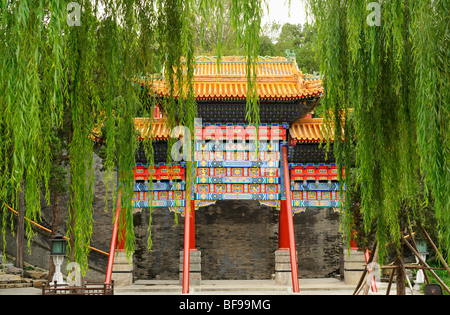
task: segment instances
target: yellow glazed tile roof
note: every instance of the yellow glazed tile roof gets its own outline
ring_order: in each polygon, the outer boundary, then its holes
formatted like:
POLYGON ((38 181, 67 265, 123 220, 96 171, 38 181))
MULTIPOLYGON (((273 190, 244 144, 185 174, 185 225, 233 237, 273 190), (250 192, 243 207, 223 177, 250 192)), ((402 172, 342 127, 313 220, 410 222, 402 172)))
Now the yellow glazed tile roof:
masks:
MULTIPOLYGON (((301 142, 315 142, 326 141, 323 128, 324 128, 323 119, 321 118, 306 118, 304 119, 300 119, 293 123, 289 130, 291 139, 294 143, 301 142)), ((158 140, 167 139, 171 138, 171 131, 166 124, 165 119, 155 119, 151 126, 153 137, 158 140)), ((140 139, 149 138, 150 121, 146 118, 135 118, 134 122, 136 128, 140 133, 140 139)), ((330 141, 334 141, 334 137, 332 133, 330 141)))
POLYGON ((154 119, 152 124, 148 118, 135 118, 134 121, 135 127, 140 133, 140 139, 149 138, 150 135, 149 132, 151 126, 151 133, 154 138, 158 140, 163 139, 169 139, 171 135, 171 131, 166 124, 164 119, 154 119))
MULTIPOLYGON (((326 141, 323 120, 322 118, 307 118, 305 119, 300 119, 293 123, 289 130, 291 137, 292 141, 297 142, 315 142, 326 141)), ((332 136, 330 140, 335 138, 332 136)))
MULTIPOLYGON (((295 60, 289 60, 284 57, 260 57, 256 66, 257 76, 257 88, 259 99, 299 99, 319 96, 323 91, 322 80, 306 76, 298 68, 295 60)), ((199 57, 196 61, 196 66, 194 70, 194 92, 195 96, 198 100, 219 99, 245 99, 247 95, 248 84, 247 83, 247 66, 245 58, 239 57, 223 57, 219 68, 218 68, 216 59, 208 57, 199 57)), ((156 94, 163 97, 169 95, 169 89, 165 80, 155 80, 151 82, 147 82, 147 85, 152 86, 156 94)), ((179 89, 175 85, 175 94, 179 89)))

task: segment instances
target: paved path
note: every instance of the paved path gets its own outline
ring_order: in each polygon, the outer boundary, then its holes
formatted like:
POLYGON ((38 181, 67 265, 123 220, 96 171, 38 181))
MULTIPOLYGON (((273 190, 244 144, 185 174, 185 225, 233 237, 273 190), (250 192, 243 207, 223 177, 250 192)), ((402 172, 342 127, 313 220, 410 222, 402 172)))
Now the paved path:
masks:
MULTIPOLYGON (((203 280, 201 287, 192 287, 189 295, 293 295, 292 289, 285 286, 279 286, 270 280, 255 280, 241 281, 237 280, 231 281, 213 281, 203 280)), ((150 281, 142 281, 142 280, 129 287, 116 287, 114 294, 117 295, 181 295, 181 287, 177 281, 160 281, 156 280, 150 281)), ((347 285, 343 282, 335 279, 300 279, 299 283, 300 287, 300 291, 299 295, 352 295, 356 285, 347 285)), ((17 288, 13 289, 0 289, 0 295, 41 295, 43 290, 35 288, 17 288)), ((369 295, 385 295, 387 286, 387 283, 378 283, 378 293, 369 292, 369 295)), ((395 295, 396 291, 395 284, 391 290, 391 295, 395 295)), ((406 289, 407 296, 411 294, 409 288, 406 289)), ((415 292, 418 296, 421 293, 415 292)))

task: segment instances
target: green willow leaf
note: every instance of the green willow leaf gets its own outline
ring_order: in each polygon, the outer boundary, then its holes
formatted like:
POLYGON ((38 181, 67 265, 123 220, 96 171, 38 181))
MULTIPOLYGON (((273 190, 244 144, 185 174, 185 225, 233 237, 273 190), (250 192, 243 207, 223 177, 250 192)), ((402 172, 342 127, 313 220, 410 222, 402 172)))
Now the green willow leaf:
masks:
MULTIPOLYGON (((405 208, 412 209, 414 218, 423 217, 424 204, 421 198, 429 193, 433 203, 433 209, 438 222, 441 247, 450 254, 450 210, 449 125, 448 84, 449 26, 448 3, 444 1, 420 0, 398 0, 380 3, 380 25, 369 25, 367 18, 372 11, 367 8, 370 1, 307 0, 308 9, 314 17, 319 36, 317 47, 321 60, 321 71, 324 78, 325 95, 322 102, 325 109, 328 134, 333 129, 337 140, 344 125, 345 135, 350 135, 347 125, 354 125, 354 138, 347 136, 344 142, 335 141, 335 153, 339 168, 345 164, 347 174, 354 173, 358 184, 351 186, 349 176, 342 180, 347 184, 347 193, 350 197, 360 191, 361 211, 366 231, 371 231, 375 227, 376 238, 380 244, 394 243, 399 246, 402 230, 401 218, 405 208), (354 141, 354 149, 350 148, 354 141)), ((345 233, 348 241, 352 232, 353 213, 347 197, 343 219, 345 233)), ((380 249, 380 258, 387 252, 383 245, 380 249)))
MULTIPOLYGON (((116 195, 113 173, 117 172, 118 188, 122 189, 122 208, 121 228, 126 231, 125 245, 128 255, 134 251, 134 234, 132 222, 132 213, 134 153, 137 147, 137 137, 134 127, 134 118, 139 115, 150 118, 157 101, 165 112, 170 128, 180 124, 189 128, 192 135, 197 111, 193 85, 195 62, 195 21, 197 17, 208 20, 204 24, 221 30, 222 20, 212 21, 213 12, 223 12, 223 1, 185 0, 80 0, 75 2, 80 5, 70 15, 77 15, 77 24, 67 22, 69 0, 16 1, 0 1, 0 87, 3 91, 0 96, 0 196, 2 215, 2 234, 5 241, 6 223, 11 217, 3 202, 17 208, 21 183, 25 184, 26 218, 40 221, 40 189, 45 190, 45 201, 50 202, 49 186, 50 172, 53 157, 51 145, 55 133, 66 129, 70 170, 69 213, 67 221, 67 236, 71 238, 69 245, 70 259, 80 263, 84 274, 88 268, 87 258, 94 226, 92 202, 94 183, 93 160, 93 130, 102 128, 106 142, 105 162, 107 190, 116 195), (163 100, 156 99, 149 88, 141 88, 139 83, 153 77, 163 75, 169 87, 169 97, 163 100)), ((256 81, 256 70, 263 0, 231 0, 231 14, 239 45, 245 48, 248 78, 247 119, 250 124, 259 125, 259 104, 256 81)), ((153 159, 152 138, 144 143, 151 166, 153 159)), ((27 229, 28 241, 32 240, 33 232, 29 224, 27 229)), ((194 174, 196 170, 188 163, 187 176, 194 174)), ((220 41, 217 46, 218 63, 222 54, 220 41)))

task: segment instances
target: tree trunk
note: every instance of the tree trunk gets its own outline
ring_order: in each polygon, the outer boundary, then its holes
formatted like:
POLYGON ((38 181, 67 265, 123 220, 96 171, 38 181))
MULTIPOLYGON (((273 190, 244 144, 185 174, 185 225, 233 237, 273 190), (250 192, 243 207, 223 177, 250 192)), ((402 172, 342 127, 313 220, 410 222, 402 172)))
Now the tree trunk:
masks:
MULTIPOLYGON (((60 197, 57 193, 56 195, 55 193, 53 203, 52 225, 52 230, 51 235, 52 239, 58 232, 59 224, 59 201, 60 197)), ((50 259, 49 271, 48 276, 48 281, 50 282, 52 281, 55 270, 55 266, 53 260, 54 259, 50 259)))
MULTIPOLYGON (((404 273, 403 268, 397 268, 396 271, 396 281, 397 295, 406 295, 406 289, 405 282, 406 276, 404 273)), ((394 263, 395 266, 399 266, 403 265, 403 245, 401 245, 401 249, 398 253, 396 259, 394 263)))
POLYGON ((25 200, 24 189, 25 187, 23 179, 20 186, 20 190, 18 196, 19 200, 18 211, 18 217, 16 231, 16 262, 15 266, 23 270, 24 264, 24 258, 23 254, 24 250, 25 228, 24 215, 25 217, 25 200))
MULTIPOLYGON (((72 178, 73 180, 72 173, 73 169, 70 169, 70 183, 69 188, 70 196, 69 207, 69 215, 70 221, 68 222, 69 226, 68 227, 68 231, 70 231, 69 240, 68 244, 70 249, 69 257, 69 261, 73 262, 74 260, 75 262, 75 239, 74 230, 75 226, 74 203, 73 204, 74 196, 74 192, 72 186, 72 178)), ((69 147, 73 140, 73 124, 71 123, 68 134, 68 141, 69 147)), ((69 161, 70 159, 70 152, 69 154, 69 161)))
POLYGON ((71 233, 69 241, 70 251, 70 256, 69 258, 71 262, 75 262, 75 237, 74 233, 75 227, 75 217, 74 206, 73 202, 74 192, 71 185, 70 189, 71 193, 71 198, 69 210, 70 214, 70 223, 69 221, 70 229, 71 233))

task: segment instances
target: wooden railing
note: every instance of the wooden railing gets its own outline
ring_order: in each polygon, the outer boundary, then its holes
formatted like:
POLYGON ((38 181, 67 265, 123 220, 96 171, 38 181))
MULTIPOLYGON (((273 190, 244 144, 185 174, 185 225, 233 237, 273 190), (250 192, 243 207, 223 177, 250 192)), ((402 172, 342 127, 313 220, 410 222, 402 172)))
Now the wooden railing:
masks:
POLYGON ((56 283, 52 285, 48 286, 42 286, 42 295, 114 295, 114 282, 111 283, 96 283, 86 284, 80 287, 70 286, 66 284, 58 284, 56 283))

